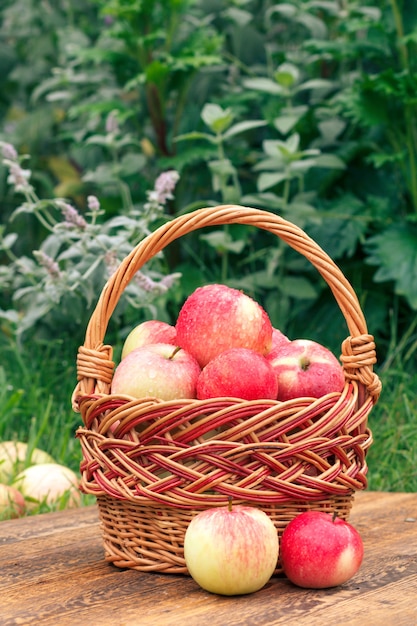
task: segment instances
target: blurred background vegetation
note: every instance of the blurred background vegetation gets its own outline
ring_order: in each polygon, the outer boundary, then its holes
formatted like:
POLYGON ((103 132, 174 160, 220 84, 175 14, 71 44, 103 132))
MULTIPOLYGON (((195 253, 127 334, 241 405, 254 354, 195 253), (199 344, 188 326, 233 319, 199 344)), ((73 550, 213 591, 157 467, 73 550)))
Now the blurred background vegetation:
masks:
MULTIPOLYGON (((376 440, 369 455, 371 488, 412 491, 417 488, 417 45, 417 5, 411 0, 290 0, 280 3, 266 0, 0 0, 0 140, 4 151, 0 174, 0 343, 3 357, 0 363, 0 439, 19 437, 47 450, 57 459, 77 469, 81 452, 73 434, 80 421, 70 408, 70 395, 76 381, 75 358, 94 304, 109 274, 128 251, 162 221, 206 205, 237 203, 268 209, 298 224, 327 251, 354 285, 378 348, 378 372, 385 384, 382 397, 369 419, 376 440), (172 192, 158 198, 158 178, 163 173, 179 173, 172 192)), ((291 337, 310 337, 338 352, 348 329, 328 289, 311 264, 268 234, 243 225, 220 230, 212 228, 189 235, 150 263, 137 282, 129 287, 112 321, 108 341, 118 347, 132 327, 149 316, 173 322, 182 302, 197 286, 209 282, 223 282, 245 290, 266 308, 274 325, 291 337)))

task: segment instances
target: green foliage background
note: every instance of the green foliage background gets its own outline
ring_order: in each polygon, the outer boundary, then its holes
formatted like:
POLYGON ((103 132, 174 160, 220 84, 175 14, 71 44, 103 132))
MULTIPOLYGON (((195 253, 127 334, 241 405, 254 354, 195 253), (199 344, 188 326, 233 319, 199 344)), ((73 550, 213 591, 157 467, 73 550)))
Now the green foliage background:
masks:
MULTIPOLYGON (((14 354, 28 354, 44 342, 60 347, 50 353, 71 359, 82 340, 86 323, 106 277, 102 264, 89 273, 76 255, 88 237, 77 232, 65 238, 56 213, 56 198, 70 203, 87 220, 89 195, 98 197, 102 208, 88 240, 88 251, 94 258, 98 238, 108 246, 107 252, 126 251, 163 220, 199 207, 232 202, 269 209, 298 224, 330 254, 354 285, 378 348, 379 370, 392 394, 408 394, 416 371, 417 249, 417 5, 410 0, 292 0, 283 3, 264 0, 73 0, 1 0, 0 5, 0 140, 16 147, 23 167, 30 168, 35 200, 30 202, 11 186, 6 164, 0 172, 1 294, 2 343, 14 354), (158 176, 169 169, 181 175, 173 196, 158 214, 143 209, 158 176), (51 282, 32 252, 39 250, 49 253, 67 279, 77 269, 77 288, 51 282), (40 219, 46 209, 55 215, 51 232, 40 219)), ((208 230, 187 236, 146 270, 154 282, 165 274, 182 275, 168 290, 131 292, 112 323, 109 340, 118 347, 132 326, 149 316, 174 321, 181 302, 197 285, 217 281, 244 289, 266 307, 274 324, 291 337, 311 337, 338 352, 347 328, 328 289, 311 265, 270 235, 243 226, 208 230)), ((381 412, 402 404, 397 395, 381 412)), ((5 419, 2 436, 16 432, 5 419)), ((4 376, 19 376, 20 363, 4 376)), ((416 416, 410 411, 407 424, 416 416)))

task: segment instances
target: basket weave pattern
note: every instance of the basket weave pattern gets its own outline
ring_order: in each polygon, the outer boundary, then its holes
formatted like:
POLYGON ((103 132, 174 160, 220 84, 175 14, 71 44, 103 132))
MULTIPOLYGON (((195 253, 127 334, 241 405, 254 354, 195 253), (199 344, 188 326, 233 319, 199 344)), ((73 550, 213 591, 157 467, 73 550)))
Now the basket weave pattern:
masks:
POLYGON ((83 491, 97 496, 102 527, 106 559, 118 566, 148 571, 186 573, 183 551, 184 533, 193 515, 206 508, 226 505, 228 501, 260 507, 271 517, 279 534, 297 513, 310 508, 334 511, 347 520, 355 491, 366 488, 366 454, 373 438, 367 424, 368 415, 379 396, 381 384, 373 370, 375 347, 353 289, 337 267, 321 248, 296 226, 271 213, 246 207, 228 205, 198 210, 168 222, 141 242, 122 263, 104 288, 88 326, 84 345, 80 347, 77 362, 78 383, 73 395, 73 407, 82 414, 83 425, 78 432, 83 454, 81 466, 83 491), (164 401, 154 398, 138 399, 109 393, 113 372, 112 347, 103 343, 109 320, 126 285, 146 262, 174 240, 202 227, 235 223, 248 224, 274 233, 311 261, 330 287, 346 321, 350 334, 343 342, 341 358, 345 373, 345 385, 342 393, 332 393, 318 399, 299 398, 285 402, 267 400, 247 401, 230 398, 164 401))

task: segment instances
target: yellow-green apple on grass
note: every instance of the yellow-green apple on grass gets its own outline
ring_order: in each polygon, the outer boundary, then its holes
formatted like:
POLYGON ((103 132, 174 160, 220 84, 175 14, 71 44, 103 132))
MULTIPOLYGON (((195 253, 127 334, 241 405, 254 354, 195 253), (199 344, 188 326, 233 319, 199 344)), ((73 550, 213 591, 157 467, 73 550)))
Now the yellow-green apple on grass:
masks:
POLYGON ((111 393, 132 396, 136 398, 155 397, 166 401, 176 399, 196 397, 196 385, 201 369, 196 359, 184 350, 170 344, 158 343, 144 346, 135 349, 122 359, 115 370, 111 386, 111 393))
POLYGON ((18 474, 14 481, 13 486, 19 490, 25 498, 27 510, 35 510, 41 503, 50 506, 60 502, 63 508, 72 508, 80 506, 81 502, 81 498, 79 488, 79 480, 76 474, 69 468, 63 465, 56 463, 43 463, 28 467, 18 474))
POLYGON ((344 373, 341 364, 332 352, 324 346, 314 341, 306 339, 297 339, 280 345, 273 353, 268 354, 267 358, 270 362, 276 374, 278 381, 278 400, 284 401, 300 397, 311 397, 318 398, 332 392, 342 392, 345 382, 344 373))
POLYGON ((254 507, 240 505, 230 506, 209 509, 197 514, 191 521, 186 531, 184 541, 184 557, 190 575, 202 588, 209 592, 224 595, 238 595, 256 592, 266 584, 272 575, 277 565, 279 546, 277 532, 273 523, 266 513, 254 507))
POLYGON ((26 442, 9 440, 0 443, 0 481, 7 483, 11 481, 14 477, 27 466, 47 462, 54 462, 54 459, 46 452, 38 448, 32 449, 26 442))
POLYGON ((201 372, 197 381, 197 399, 204 399, 224 396, 238 398, 246 400, 269 399, 276 400, 278 391, 277 377, 271 364, 264 356, 250 349, 242 348, 232 348, 220 354, 208 363, 201 372))
POLYGON ((0 483, 0 520, 16 518, 23 515, 26 507, 25 500, 23 496, 18 489, 10 485, 0 483))
POLYGON ((239 290, 220 284, 213 284, 198 288, 187 298, 180 311, 176 322, 177 344, 194 356, 202 367, 222 352, 231 348, 241 347, 248 348, 264 355, 270 351, 272 342, 272 327, 270 319, 264 309, 254 300, 239 290))
POLYGON ((121 357, 123 359, 132 350, 145 345, 157 343, 165 343, 175 345, 176 343, 176 331, 175 327, 165 322, 158 320, 147 320, 136 326, 128 335, 123 345, 121 357))
POLYGON ((307 511, 300 514, 290 521, 282 534, 280 546, 280 556, 283 569, 289 580, 298 586, 306 588, 326 588, 341 585, 355 575, 362 563, 364 550, 360 534, 352 525, 338 517, 322 511, 307 511))

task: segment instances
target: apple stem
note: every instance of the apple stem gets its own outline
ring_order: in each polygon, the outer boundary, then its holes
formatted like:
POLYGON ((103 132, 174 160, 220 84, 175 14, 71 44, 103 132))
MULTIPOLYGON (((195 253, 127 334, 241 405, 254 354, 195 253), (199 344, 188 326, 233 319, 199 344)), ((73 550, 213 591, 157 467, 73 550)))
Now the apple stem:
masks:
POLYGON ((232 510, 232 496, 229 496, 228 499, 228 509, 230 513, 232 510))
POLYGON ((307 371, 310 365, 310 360, 307 356, 303 356, 300 360, 300 364, 301 368, 303 371, 307 371))
POLYGON ((338 512, 336 510, 333 513, 332 520, 334 523, 335 521, 338 516, 338 512))
POLYGON ((172 360, 177 353, 181 350, 181 348, 180 346, 176 346, 173 351, 172 354, 168 357, 170 361, 171 360, 172 360))

